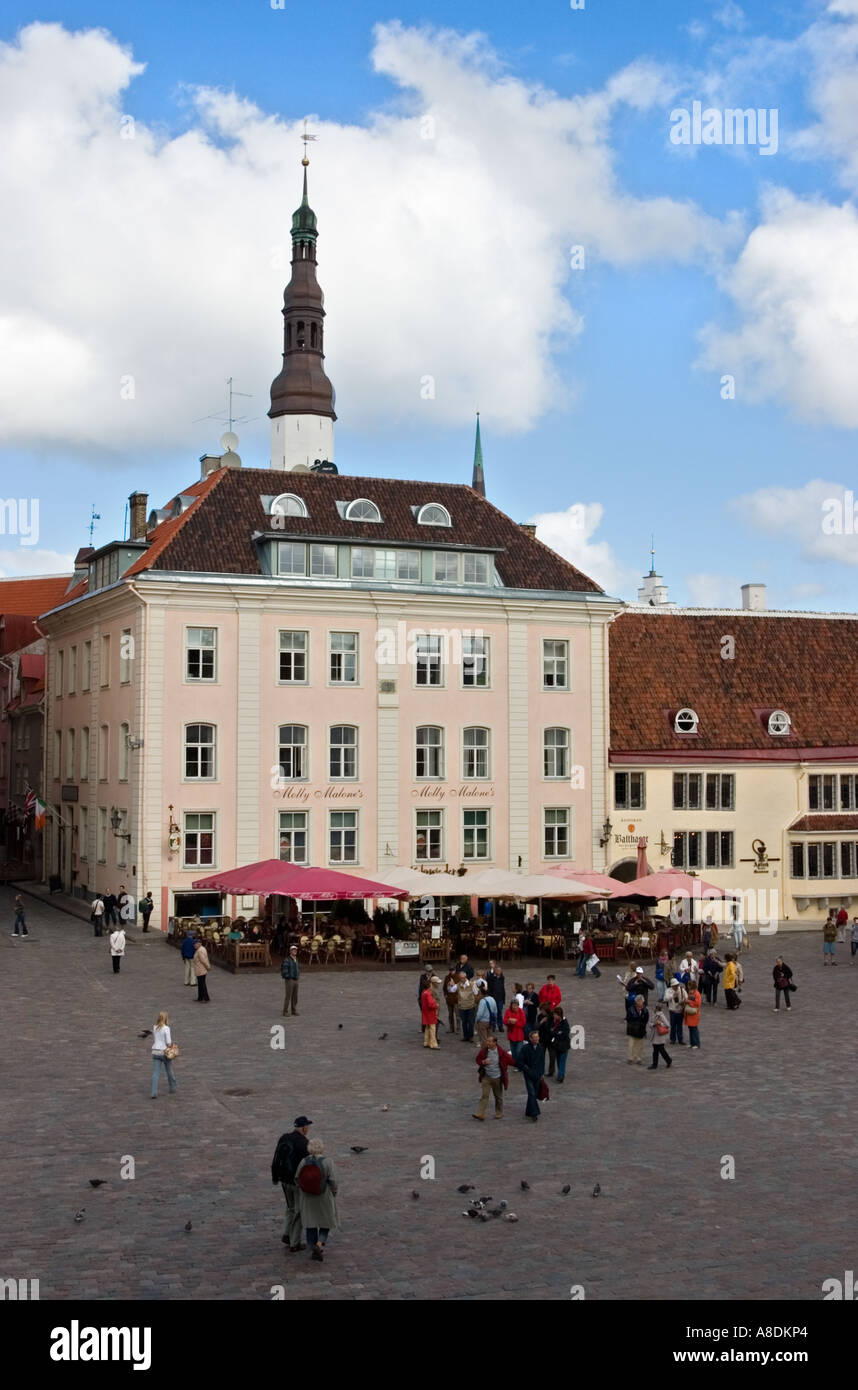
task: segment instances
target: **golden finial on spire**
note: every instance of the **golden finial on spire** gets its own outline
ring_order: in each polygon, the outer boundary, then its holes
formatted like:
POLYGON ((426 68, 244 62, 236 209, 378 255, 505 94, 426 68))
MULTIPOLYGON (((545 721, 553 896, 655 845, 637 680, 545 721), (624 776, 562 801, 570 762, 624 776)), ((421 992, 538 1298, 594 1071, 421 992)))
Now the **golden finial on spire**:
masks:
POLYGON ((306 117, 304 120, 304 131, 300 138, 304 143, 304 155, 301 162, 305 169, 309 164, 309 160, 307 154, 307 146, 309 141, 315 141, 318 137, 314 134, 308 133, 307 129, 308 121, 306 117))

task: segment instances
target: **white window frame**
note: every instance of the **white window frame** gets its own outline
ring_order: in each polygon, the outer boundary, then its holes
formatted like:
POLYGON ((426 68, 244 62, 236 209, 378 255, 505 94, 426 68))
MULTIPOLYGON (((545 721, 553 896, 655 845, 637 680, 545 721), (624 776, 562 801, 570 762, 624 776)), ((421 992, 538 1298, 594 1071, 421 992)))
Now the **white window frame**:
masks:
POLYGON ((440 633, 418 632, 413 635, 414 646, 413 679, 414 687, 421 689, 443 689, 445 684, 444 639, 440 633), (420 673, 424 668, 428 677, 437 668, 438 681, 428 679, 424 681, 419 679, 420 673), (437 643, 437 650, 432 650, 432 645, 437 643), (428 650, 420 651, 426 643, 428 650))
POLYGON ((310 542, 309 574, 310 578, 336 578, 338 574, 338 547, 333 544, 310 542), (316 558, 321 555, 323 563, 322 568, 317 569, 314 564, 316 558), (333 564, 332 569, 325 566, 332 560, 333 564))
POLYGON ((69 649, 68 676, 68 692, 70 696, 76 694, 77 680, 77 667, 78 649, 77 645, 71 645, 69 649))
POLYGON ((106 807, 98 806, 97 811, 97 820, 96 833, 97 837, 96 850, 96 859, 99 864, 106 864, 107 857, 108 812, 106 807))
POLYGON ((481 587, 489 585, 491 581, 491 557, 487 554, 476 552, 464 552, 462 556, 462 582, 466 585, 472 585, 481 587), (476 564, 481 561, 485 568, 485 578, 468 578, 467 571, 469 562, 476 564))
POLYGON ((491 638, 483 634, 471 634, 463 635, 461 642, 462 655, 460 688, 471 690, 486 690, 491 688, 491 638), (482 653, 475 651, 476 645, 481 643, 483 648, 482 653), (468 674, 472 675, 474 679, 466 680, 468 674))
POLYGON ((79 781, 89 781, 89 766, 91 739, 91 732, 88 724, 81 727, 81 739, 79 748, 80 764, 80 772, 79 781))
POLYGON ((100 689, 109 688, 110 684, 111 670, 111 634, 101 634, 100 647, 100 669, 99 673, 100 689))
POLYGON ((310 634, 308 630, 294 629, 278 629, 277 662, 277 684, 283 686, 305 686, 309 684, 310 645, 310 634), (292 660, 292 668, 294 672, 296 655, 303 655, 304 673, 303 679, 289 678, 282 675, 283 666, 282 657, 291 654, 292 660), (283 647, 283 639, 288 636, 304 638, 303 648, 283 647))
POLYGON ((183 869, 211 869, 218 867, 217 811, 207 810, 187 810, 182 813, 182 863, 183 869), (196 864, 188 860, 189 835, 193 833, 199 835, 209 833, 208 829, 204 830, 198 826, 193 829, 189 828, 188 822, 191 817, 198 818, 203 816, 211 817, 211 831, 212 841, 211 852, 212 856, 211 860, 204 863, 198 858, 196 864))
POLYGON ((444 550, 432 552, 432 582, 438 584, 459 584, 461 580, 461 554, 444 550), (450 561, 455 567, 454 575, 446 574, 439 578, 437 571, 439 561, 445 562, 445 568, 450 561))
POLYGON ((79 808, 78 855, 79 860, 88 862, 88 806, 82 803, 79 808))
POLYGON ((118 823, 117 830, 114 835, 116 863, 118 868, 125 868, 127 864, 127 854, 129 843, 122 832, 126 832, 128 813, 127 808, 117 807, 118 823))
POLYGON ((210 625, 186 625, 184 629, 184 669, 183 682, 195 685, 201 683, 212 684, 218 681, 218 628, 210 625), (212 652, 212 675, 202 675, 204 663, 203 653, 212 652), (191 652, 198 653, 199 675, 192 675, 189 669, 191 652), (204 644, 202 635, 207 633, 213 633, 212 645, 204 644), (199 634, 199 638, 193 642, 190 634, 199 634))
POLYGON ((98 742, 98 782, 104 782, 109 781, 110 769, 110 734, 109 725, 105 724, 99 727, 98 742))
POLYGON ((302 498, 295 494, 287 493, 282 493, 273 500, 270 507, 270 516, 308 518, 308 512, 306 504, 302 498))
POLYGON ((64 692, 65 670, 65 654, 64 649, 58 649, 56 653, 56 673, 55 680, 56 698, 59 699, 63 698, 64 692))
POLYGON ((369 499, 364 497, 360 497, 350 501, 345 508, 345 519, 355 521, 366 522, 374 524, 380 523, 382 519, 380 511, 376 503, 369 499), (367 506, 373 509, 375 515, 357 517, 353 515, 353 509, 361 505, 367 506))
POLYGON ((461 756, 462 778, 466 782, 491 780, 492 772, 492 739, 491 730, 488 726, 478 725, 463 726, 461 737, 461 756), (469 751, 476 755, 483 752, 486 770, 482 773, 470 773, 466 770, 469 751), (473 745, 469 747, 467 740, 468 736, 477 733, 485 735, 485 743, 481 745, 473 745))
POLYGON ((276 757, 277 779, 279 784, 309 781, 310 761, 310 742, 309 727, 299 723, 279 724, 276 733, 276 757), (299 776, 285 773, 283 769, 285 765, 282 760, 282 751, 285 747, 292 750, 292 760, 294 765, 296 749, 303 749, 303 768, 299 776), (305 737, 302 741, 284 741, 282 732, 287 729, 298 729, 303 730, 305 737))
POLYGON ((358 810, 327 810, 327 861, 329 866, 344 865, 356 865, 360 863, 360 815, 358 810), (343 855, 339 857, 335 856, 333 836, 335 831, 340 831, 340 849, 344 848, 343 837, 347 832, 354 831, 354 855, 351 859, 343 855), (334 825, 334 817, 354 817, 352 825, 334 825))
POLYGON ((687 736, 692 736, 698 732, 699 722, 699 717, 695 711, 689 707, 684 707, 676 712, 674 719, 674 732, 680 735, 687 736), (689 725, 685 728, 681 725, 689 725))
POLYGON ((767 729, 770 736, 775 737, 787 737, 791 732, 791 721, 790 717, 786 711, 777 708, 770 713, 767 724, 767 729))
POLYGON ((310 862, 310 812, 306 810, 278 810, 275 819, 275 856, 286 862, 306 867, 310 862), (295 842, 293 838, 297 835, 304 835, 303 850, 304 858, 295 858, 295 842), (284 858, 281 844, 283 837, 288 834, 292 837, 289 856, 284 858), (303 826, 292 824, 285 828, 283 824, 284 817, 303 817, 303 826))
POLYGON ((543 637, 542 642, 542 691, 569 693, 571 689, 571 657, 569 639, 543 637), (563 673, 563 683, 558 683, 557 676, 561 665, 563 673), (557 647, 562 649, 558 654, 557 647))
POLYGON ((118 761, 118 782, 125 782, 129 781, 129 747, 128 742, 130 735, 130 725, 126 722, 121 722, 119 728, 118 761))
POLYGON ((66 735, 65 762, 65 781, 70 784, 76 780, 76 736, 74 728, 70 728, 65 731, 66 735))
POLYGON ((568 860, 572 858, 572 808, 568 806, 543 806, 543 858, 547 860, 568 860), (565 829, 566 835, 566 852, 557 852, 558 831, 565 829), (565 815, 565 821, 549 826, 548 821, 548 815, 565 815), (548 841, 549 831, 554 831, 555 851, 549 852, 548 848, 548 841))
POLYGON ((132 677, 132 657, 123 655, 123 650, 126 646, 126 637, 133 650, 132 630, 129 628, 121 630, 120 637, 120 684, 130 684, 132 677))
POLYGON ((308 547, 305 541, 284 540, 277 542, 277 577, 296 578, 307 577, 308 547), (291 547, 302 553, 303 568, 284 570, 282 563, 282 556, 286 547, 291 547))
POLYGON ((461 823, 462 843, 462 862, 475 863, 484 863, 492 860, 492 816, 490 808, 480 808, 464 807, 462 811, 461 823), (469 831, 474 837, 474 849, 477 847, 477 836, 480 830, 485 830, 485 836, 486 854, 468 854, 467 849, 469 831), (475 824, 467 826, 467 817, 472 816, 485 816, 485 824, 482 826, 475 824))
POLYGON ((332 782, 355 782, 359 780, 359 731, 357 726, 352 724, 338 724, 329 726, 328 731, 328 780, 332 782), (354 735, 354 743, 333 743, 334 730, 350 730, 354 735), (354 770, 351 774, 341 770, 345 763, 345 754, 348 750, 352 751, 354 770), (340 761, 341 771, 335 774, 333 770, 334 749, 340 750, 340 761))
POLYGON ((90 639, 84 641, 83 648, 81 679, 81 689, 84 693, 90 691, 91 687, 92 651, 92 643, 90 639))
MULTIPOLYGON (((414 831, 414 863, 446 863, 445 842, 445 821, 444 810, 439 808, 422 808, 415 810, 414 831), (437 853, 428 853, 434 836, 437 836, 437 853), (437 817, 437 820, 420 826, 421 817, 437 817), (418 852, 421 833, 425 836, 424 853, 418 852)), ((427 892, 431 891, 427 884, 427 892)))
POLYGON ((353 631, 336 629, 329 631, 327 644, 328 652, 327 671, 328 679, 327 684, 338 688, 344 686, 355 688, 360 685, 360 633, 353 631), (341 669, 345 669, 346 663, 344 658, 354 656, 354 679, 335 678, 333 672, 333 660, 336 655, 340 658, 341 669), (337 637, 354 637, 354 652, 344 649, 335 652, 333 639, 337 637))
POLYGON ((446 780, 446 732, 443 726, 430 724, 416 726, 414 737, 414 776, 416 781, 441 781, 446 780), (436 772, 420 772, 419 767, 421 750, 424 750, 423 759, 427 766, 430 761, 429 752, 436 754, 431 760, 440 770, 436 772), (420 742, 419 737, 422 731, 436 730, 440 737, 437 742, 420 742))
POLYGON ((572 737, 571 731, 568 727, 560 726, 546 726, 543 730, 542 744, 543 750, 543 780, 550 781, 568 781, 571 776, 571 765, 572 737), (555 735, 560 734, 565 735, 565 742, 549 744, 548 737, 549 733, 555 735), (553 761, 554 771, 549 771, 548 767, 553 761), (562 771, 557 770, 558 766, 562 766, 562 771))
POLYGON ((183 782, 196 784, 202 782, 210 783, 218 781, 217 754, 217 725, 209 720, 190 720, 183 725, 182 754, 183 782), (188 773, 188 753, 189 749, 195 749, 197 754, 197 767, 203 767, 203 750, 211 750, 211 766, 212 770, 210 775, 188 773), (204 741, 200 738, 189 743, 189 733, 190 729, 211 730, 211 741, 204 741))
POLYGON ((422 505, 419 510, 417 516, 417 524, 422 525, 427 525, 451 527, 452 523, 450 514, 446 507, 439 503, 430 502, 422 505), (443 519, 429 518, 424 514, 433 509, 443 513, 443 519))

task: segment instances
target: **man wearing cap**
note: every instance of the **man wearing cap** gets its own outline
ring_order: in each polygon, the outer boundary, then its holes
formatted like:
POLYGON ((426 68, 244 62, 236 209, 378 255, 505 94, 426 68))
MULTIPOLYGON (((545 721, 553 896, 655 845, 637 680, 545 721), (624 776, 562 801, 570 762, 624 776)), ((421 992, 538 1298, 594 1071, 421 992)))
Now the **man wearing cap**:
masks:
POLYGON ((639 994, 643 994, 645 1006, 648 1001, 648 991, 656 988, 655 982, 648 979, 645 975, 642 967, 638 966, 627 977, 623 983, 626 990, 632 1001, 639 994))
POLYGON ((281 975, 284 981, 284 993, 283 1016, 287 1016, 291 1010, 292 1016, 299 1016, 297 1005, 300 971, 297 955, 298 947, 293 945, 284 959, 281 968, 281 975))
POLYGON ((293 1132, 280 1136, 272 1164, 272 1181, 281 1183, 286 1202, 286 1227, 281 1241, 288 1245, 291 1253, 297 1253, 307 1249, 306 1243, 302 1242, 302 1223, 299 1208, 296 1178, 297 1168, 308 1154, 308 1129, 313 1122, 303 1114, 295 1118, 293 1132))

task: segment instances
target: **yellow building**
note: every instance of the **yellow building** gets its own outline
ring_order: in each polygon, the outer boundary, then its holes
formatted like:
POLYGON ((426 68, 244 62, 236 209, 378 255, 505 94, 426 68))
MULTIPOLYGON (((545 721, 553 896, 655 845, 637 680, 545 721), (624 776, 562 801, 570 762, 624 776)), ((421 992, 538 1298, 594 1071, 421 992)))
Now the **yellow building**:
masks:
POLYGON ((603 832, 607 871, 627 880, 637 875, 637 841, 645 835, 650 869, 678 867, 742 896, 740 911, 750 929, 778 922, 785 929, 818 926, 831 907, 858 905, 858 709, 851 678, 858 652, 858 620, 855 616, 765 611, 764 586, 744 586, 742 610, 681 609, 664 602, 663 585, 659 599, 619 614, 610 628, 611 814, 603 832))

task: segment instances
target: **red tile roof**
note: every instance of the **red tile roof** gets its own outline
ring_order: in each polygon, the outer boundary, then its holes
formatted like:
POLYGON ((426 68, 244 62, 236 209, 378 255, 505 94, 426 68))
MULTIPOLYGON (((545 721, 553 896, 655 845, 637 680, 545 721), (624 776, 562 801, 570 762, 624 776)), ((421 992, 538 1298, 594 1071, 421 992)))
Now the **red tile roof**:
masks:
POLYGON ((815 814, 811 813, 800 817, 790 825, 789 830, 797 832, 858 831, 858 814, 854 813, 830 814, 815 814))
POLYGON ((71 574, 64 575, 24 579, 0 579, 0 614, 15 614, 35 618, 61 603, 72 578, 71 574))
POLYGON ((350 539, 380 545, 395 543, 455 545, 498 550, 495 564, 506 587, 599 593, 604 590, 466 485, 330 475, 285 473, 245 468, 220 470, 185 491, 198 493, 199 500, 178 518, 163 522, 152 534, 152 544, 127 572, 130 576, 147 569, 259 575, 261 571, 252 534, 272 529, 260 497, 290 492, 304 499, 309 515, 305 518, 288 517, 286 534, 310 538, 350 539), (377 503, 383 523, 345 521, 334 504, 363 497, 377 503), (446 507, 452 519, 452 527, 418 525, 413 509, 435 500, 446 507))
POLYGON ((682 761, 712 750, 756 750, 758 757, 792 758, 805 749, 858 748, 858 709, 850 675, 858 663, 858 617, 835 618, 812 615, 747 615, 739 611, 725 614, 654 613, 626 612, 619 615, 609 629, 610 658, 611 754, 670 753, 682 761), (698 734, 691 736, 674 733, 673 715, 685 706, 699 715, 698 734), (790 716, 793 732, 787 737, 773 737, 767 731, 768 714, 780 708, 790 716), (734 658, 722 658, 723 638, 735 638, 734 658))

